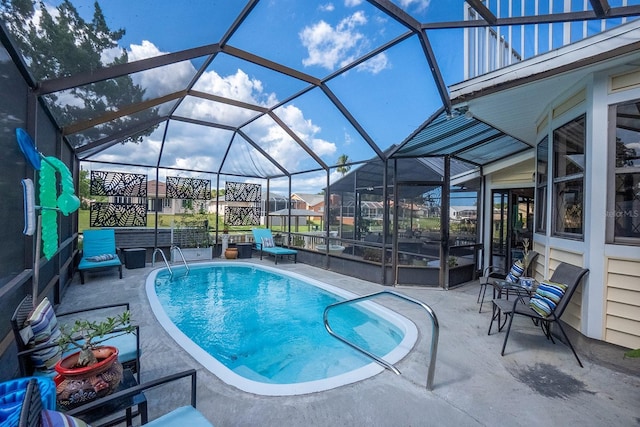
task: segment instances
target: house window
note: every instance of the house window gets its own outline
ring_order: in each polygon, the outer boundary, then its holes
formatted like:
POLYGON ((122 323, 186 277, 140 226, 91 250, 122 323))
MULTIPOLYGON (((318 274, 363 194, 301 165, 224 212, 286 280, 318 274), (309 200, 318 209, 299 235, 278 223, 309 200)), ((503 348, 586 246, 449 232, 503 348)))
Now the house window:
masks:
POLYGON ((161 200, 163 200, 163 207, 165 208, 169 208, 171 207, 171 203, 172 199, 166 198, 165 198, 161 200))
POLYGON ((556 129, 553 133, 553 174, 554 214, 552 226, 554 235, 572 238, 582 238, 584 231, 584 196, 585 142, 585 117, 584 115, 556 129))
POLYGON ((612 167, 613 196, 609 200, 609 207, 607 211, 609 228, 613 230, 614 242, 623 243, 640 243, 640 144, 640 109, 638 105, 639 99, 610 107, 615 111, 615 135, 610 136, 610 152, 614 160, 612 167))
POLYGON ((114 202, 117 204, 132 204, 132 198, 127 196, 115 196, 114 198, 114 202))
POLYGON ((549 146, 548 137, 545 137, 538 145, 536 159, 537 157, 536 174, 536 196, 535 205, 536 213, 535 232, 546 233, 547 210, 548 172, 548 154, 549 146))

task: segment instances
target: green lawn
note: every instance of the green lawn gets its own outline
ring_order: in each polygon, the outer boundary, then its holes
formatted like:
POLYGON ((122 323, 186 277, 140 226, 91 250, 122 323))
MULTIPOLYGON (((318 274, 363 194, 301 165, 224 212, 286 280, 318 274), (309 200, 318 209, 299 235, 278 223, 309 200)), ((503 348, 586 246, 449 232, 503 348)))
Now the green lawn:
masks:
MULTIPOLYGON (((158 214, 159 222, 158 226, 161 228, 167 228, 171 227, 172 221, 178 222, 185 217, 192 217, 192 215, 178 215, 158 214)), ((81 209, 78 212, 78 226, 79 232, 90 228, 90 211, 81 209)), ((155 221, 156 217, 154 213, 149 213, 147 216, 147 228, 155 228, 155 221)), ((209 221, 210 228, 215 228, 216 214, 210 214, 206 216, 209 221)), ((203 219, 206 215, 197 215, 203 219)), ((221 217, 220 222, 222 229, 222 219, 221 217)), ((229 228, 233 230, 234 226, 229 228)))

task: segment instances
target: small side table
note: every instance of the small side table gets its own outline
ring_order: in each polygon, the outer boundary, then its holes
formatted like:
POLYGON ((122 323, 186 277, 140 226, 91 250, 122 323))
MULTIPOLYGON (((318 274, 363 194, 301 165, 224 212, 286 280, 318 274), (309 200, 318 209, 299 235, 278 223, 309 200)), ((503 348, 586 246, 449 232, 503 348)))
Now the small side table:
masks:
POLYGON ((506 323, 507 318, 513 310, 513 303, 508 300, 508 295, 510 291, 514 293, 516 297, 525 296, 529 297, 533 291, 533 288, 526 288, 516 283, 504 280, 497 280, 493 282, 494 291, 497 291, 497 296, 492 301, 492 316, 488 334, 490 335, 492 325, 494 321, 498 320, 498 331, 502 330, 506 323), (503 292, 506 292, 506 297, 503 301, 502 296, 503 292), (501 322, 501 316, 504 315, 504 321, 501 322))
POLYGON ((144 268, 146 264, 146 248, 130 248, 128 249, 123 249, 124 256, 125 262, 125 267, 128 269, 144 268))
POLYGON ((238 249, 238 258, 251 258, 252 256, 252 248, 253 244, 251 243, 237 243, 236 246, 238 249))

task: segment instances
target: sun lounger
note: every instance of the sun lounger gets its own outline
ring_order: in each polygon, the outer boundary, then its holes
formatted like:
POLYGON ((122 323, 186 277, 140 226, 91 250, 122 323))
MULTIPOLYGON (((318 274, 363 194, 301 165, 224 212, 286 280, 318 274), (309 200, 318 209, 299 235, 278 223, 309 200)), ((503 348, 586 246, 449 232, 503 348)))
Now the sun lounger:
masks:
POLYGON ((83 255, 78 266, 82 285, 85 283, 85 271, 100 270, 115 268, 119 269, 119 276, 122 280, 122 264, 116 252, 115 237, 115 231, 112 229, 100 229, 96 230, 85 230, 83 233, 83 255))
POLYGON ((252 229, 254 240, 255 248, 260 251, 260 259, 262 259, 263 253, 274 256, 276 265, 278 261, 278 257, 284 258, 285 256, 292 257, 295 264, 297 261, 297 251, 292 249, 275 246, 272 234, 270 229, 252 229))

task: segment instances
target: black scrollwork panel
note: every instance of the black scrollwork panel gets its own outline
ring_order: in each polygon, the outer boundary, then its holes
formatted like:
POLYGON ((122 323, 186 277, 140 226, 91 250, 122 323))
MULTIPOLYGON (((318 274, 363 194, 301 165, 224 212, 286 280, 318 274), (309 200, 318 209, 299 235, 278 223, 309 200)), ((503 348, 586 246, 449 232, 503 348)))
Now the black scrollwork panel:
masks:
POLYGON ((235 226, 240 226, 259 225, 260 217, 260 209, 256 207, 227 207, 225 210, 225 218, 224 220, 225 224, 235 226))
POLYGON ((234 182, 226 182, 225 187, 225 201, 235 201, 252 202, 261 203, 261 184, 253 184, 234 182))
POLYGON ((125 204, 103 203, 95 202, 90 205, 90 227, 146 227, 147 223, 146 204, 125 204))
POLYGON ((166 176, 166 182, 167 186, 166 188, 167 198, 176 199, 211 200, 210 180, 193 178, 173 177, 166 176))
POLYGON ((118 172, 96 171, 91 171, 90 192, 91 195, 107 196, 120 196, 143 197, 147 197, 147 186, 146 175, 142 174, 135 174, 118 172))

